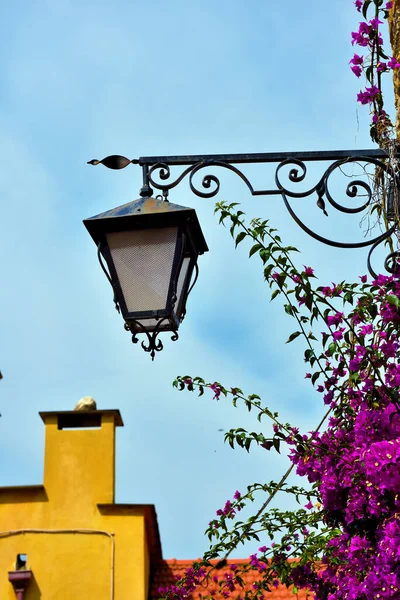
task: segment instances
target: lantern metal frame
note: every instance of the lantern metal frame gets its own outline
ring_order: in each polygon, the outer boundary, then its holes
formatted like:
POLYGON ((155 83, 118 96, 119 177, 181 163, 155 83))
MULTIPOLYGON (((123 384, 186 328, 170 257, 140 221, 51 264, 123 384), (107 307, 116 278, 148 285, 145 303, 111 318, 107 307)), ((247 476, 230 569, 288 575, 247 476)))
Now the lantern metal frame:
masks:
POLYGON ((155 198, 142 196, 139 200, 129 203, 83 221, 96 244, 98 257, 101 267, 113 289, 115 307, 122 315, 125 321, 125 329, 131 332, 133 344, 138 342, 138 334, 144 334, 145 338, 140 345, 154 360, 155 353, 163 349, 163 343, 159 337, 160 333, 168 331, 173 333, 171 339, 175 342, 178 338, 178 329, 185 316, 187 299, 198 278, 198 256, 206 252, 208 248, 194 209, 170 203, 162 196, 155 198), (168 284, 168 289, 165 307, 161 309, 133 311, 129 310, 110 248, 107 239, 108 234, 130 231, 139 231, 161 229, 171 227, 176 228, 176 238, 168 284), (182 272, 185 259, 189 261, 184 272, 182 272), (178 290, 181 274, 183 279, 178 290))
POLYGON ((249 190, 252 196, 280 196, 290 215, 303 231, 321 243, 334 247, 351 249, 368 248, 367 265, 370 274, 376 279, 377 275, 372 267, 371 260, 373 252, 383 243, 394 237, 397 245, 395 250, 389 253, 384 260, 385 269, 392 275, 400 276, 399 224, 400 220, 400 172, 397 148, 392 148, 387 151, 379 149, 260 153, 238 154, 214 154, 140 157, 132 160, 120 155, 112 155, 100 160, 94 159, 87 163, 93 165, 101 164, 110 169, 119 170, 131 165, 138 165, 142 168, 143 184, 140 192, 142 196, 150 196, 156 188, 167 200, 169 192, 187 178, 191 192, 201 198, 214 198, 220 190, 220 181, 215 172, 221 169, 229 171, 237 175, 249 190), (373 237, 357 242, 344 242, 324 237, 304 223, 293 207, 291 200, 315 196, 317 208, 328 216, 327 207, 348 215, 367 214, 376 199, 370 181, 348 176, 344 192, 348 199, 362 201, 358 206, 347 206, 333 197, 329 188, 329 181, 333 174, 352 164, 364 165, 365 172, 369 166, 385 178, 384 201, 384 212, 386 220, 386 230, 373 237), (260 189, 255 188, 248 177, 236 165, 245 164, 276 164, 274 182, 271 186, 260 189), (308 164, 318 162, 329 163, 317 181, 313 183, 304 191, 296 191, 296 185, 306 181, 308 164), (173 178, 171 170, 176 167, 186 167, 177 177, 173 178), (194 179, 196 174, 202 173, 207 169, 198 186, 194 179), (287 181, 283 178, 287 172, 287 181))

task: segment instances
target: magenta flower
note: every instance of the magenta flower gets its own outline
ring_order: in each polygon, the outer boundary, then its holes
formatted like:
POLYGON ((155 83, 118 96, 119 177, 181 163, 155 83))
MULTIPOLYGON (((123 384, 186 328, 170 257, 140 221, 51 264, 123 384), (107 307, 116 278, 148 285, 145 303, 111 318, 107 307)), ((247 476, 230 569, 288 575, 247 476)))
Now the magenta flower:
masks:
POLYGON ((355 0, 354 4, 355 6, 359 13, 360 11, 361 13, 361 9, 363 5, 363 0, 355 0))
POLYGON ((215 381, 214 383, 210 385, 210 389, 214 392, 214 396, 213 399, 218 400, 220 396, 221 392, 221 389, 215 381))
POLYGON ((308 510, 311 510, 313 508, 313 504, 310 500, 304 507, 305 508, 308 510))
POLYGON ((233 508, 233 506, 230 500, 227 500, 224 507, 223 512, 223 514, 229 518, 233 518, 235 516, 236 512, 233 508))
POLYGON ((372 118, 372 122, 375 123, 379 121, 390 127, 391 123, 386 111, 382 110, 378 113, 374 113, 372 118))
POLYGON ((351 66, 351 70, 358 78, 360 77, 362 73, 362 69, 357 65, 353 65, 355 66, 351 66))
POLYGON ((359 335, 365 336, 373 333, 373 328, 372 324, 366 324, 368 325, 361 326, 359 330, 359 335))
POLYGON ((367 275, 362 275, 364 276, 360 276, 360 279, 362 283, 366 283, 367 281, 367 275))
POLYGON ((360 366, 361 362, 361 360, 359 359, 351 359, 349 362, 349 370, 354 372, 358 370, 360 366))
POLYGON ((395 57, 392 57, 388 62, 387 64, 388 68, 393 69, 395 69, 400 68, 400 64, 395 57))
POLYGON ((358 93, 357 96, 357 101, 364 105, 367 104, 368 104, 369 100, 368 95, 360 91, 359 95, 358 93))
POLYGON ((376 86, 374 85, 370 87, 366 87, 364 92, 360 91, 360 92, 357 96, 357 101, 364 105, 367 104, 372 103, 376 97, 380 94, 380 89, 376 86))
POLYGON ((356 44, 362 47, 364 47, 368 46, 369 42, 369 37, 366 37, 358 32, 353 32, 351 33, 352 39, 352 45, 356 44))
POLYGON ((325 286, 321 288, 322 294, 325 296, 330 296, 332 293, 331 287, 325 286))
POLYGON ((379 24, 380 24, 384 23, 381 21, 376 17, 369 21, 370 26, 375 30, 377 30, 379 26, 379 24))
POLYGON ((307 266, 303 265, 304 267, 304 271, 305 275, 310 276, 312 276, 314 273, 314 269, 310 267, 305 267, 307 266))
POLYGON ((369 36, 370 31, 370 27, 368 23, 366 22, 360 22, 359 27, 358 33, 361 34, 368 34, 369 36))
POLYGON ((360 56, 361 55, 354 54, 353 58, 349 61, 349 63, 355 65, 359 65, 363 64, 364 57, 360 56))
POLYGON ((344 315, 345 314, 341 312, 337 312, 333 315, 328 315, 326 320, 327 320, 328 327, 329 326, 338 325, 342 323, 344 315))
POLYGON ((390 1, 386 3, 385 8, 386 10, 390 10, 392 8, 393 4, 393 3, 394 2, 390 1))
POLYGON ((338 330, 333 332, 332 335, 333 338, 335 342, 341 340, 343 337, 343 333, 345 330, 345 328, 339 328, 338 330))
POLYGON ((234 495, 234 499, 239 500, 241 497, 241 495, 239 491, 237 489, 234 495))
POLYGON ((379 62, 377 65, 377 71, 379 72, 383 72, 387 70, 387 63, 383 62, 379 62))

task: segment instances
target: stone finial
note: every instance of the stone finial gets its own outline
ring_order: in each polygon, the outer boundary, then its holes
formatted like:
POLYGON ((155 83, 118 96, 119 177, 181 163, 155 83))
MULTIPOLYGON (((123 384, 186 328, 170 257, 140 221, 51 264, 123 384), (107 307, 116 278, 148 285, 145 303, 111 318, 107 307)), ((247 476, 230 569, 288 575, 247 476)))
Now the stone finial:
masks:
POLYGON ((74 409, 74 411, 84 411, 97 410, 97 407, 96 402, 93 398, 89 396, 86 396, 79 400, 74 409))

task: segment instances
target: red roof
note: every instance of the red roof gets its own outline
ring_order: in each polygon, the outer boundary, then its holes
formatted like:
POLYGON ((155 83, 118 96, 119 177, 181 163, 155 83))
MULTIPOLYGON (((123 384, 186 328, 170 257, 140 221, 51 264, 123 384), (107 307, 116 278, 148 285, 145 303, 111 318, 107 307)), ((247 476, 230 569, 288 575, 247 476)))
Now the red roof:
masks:
MULTIPOLYGON (((172 559, 170 560, 165 560, 154 565, 153 581, 150 596, 150 600, 157 600, 161 597, 157 590, 161 587, 164 588, 176 584, 176 576, 183 576, 186 570, 190 568, 194 561, 172 559)), ((239 566, 248 564, 248 560, 240 559, 228 559, 226 567, 213 571, 211 575, 204 580, 203 585, 199 585, 195 592, 190 595, 188 600, 199 600, 201 593, 206 594, 210 594, 213 589, 216 592, 214 596, 215 600, 226 600, 226 596, 222 595, 219 591, 219 585, 213 581, 212 576, 217 575, 220 580, 226 575, 232 572, 229 565, 234 564, 239 566)), ((313 597, 302 590, 297 594, 293 594, 292 590, 280 584, 278 587, 270 592, 263 592, 266 600, 303 600, 313 597)), ((231 593, 229 599, 234 600, 244 596, 239 592, 253 589, 252 585, 261 579, 260 573, 256 570, 249 570, 241 575, 245 583, 245 587, 231 593)), ((211 561, 212 564, 218 564, 218 561, 211 561)))

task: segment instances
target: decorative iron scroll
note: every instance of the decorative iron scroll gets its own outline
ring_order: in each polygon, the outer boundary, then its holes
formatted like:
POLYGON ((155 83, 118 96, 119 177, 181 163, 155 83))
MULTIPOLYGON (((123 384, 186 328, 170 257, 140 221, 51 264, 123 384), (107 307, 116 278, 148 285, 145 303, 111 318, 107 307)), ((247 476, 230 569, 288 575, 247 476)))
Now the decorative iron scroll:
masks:
MULTIPOLYGON (((158 337, 161 332, 161 326, 163 322, 167 321, 167 319, 160 319, 155 330, 151 332, 147 331, 145 327, 138 321, 135 321, 131 323, 125 322, 124 327, 126 331, 130 331, 132 334, 132 343, 136 344, 139 341, 137 337, 137 333, 144 333, 147 338, 147 345, 145 340, 141 341, 141 347, 145 352, 149 352, 153 361, 156 352, 163 350, 163 344, 160 338, 158 337), (139 327, 140 331, 136 331, 135 327, 139 327)), ((177 331, 173 331, 171 338, 172 341, 177 341, 179 338, 177 331)))
MULTIPOLYGON (((118 155, 109 156, 100 161, 96 160, 88 161, 94 165, 101 164, 112 169, 121 169, 131 164, 139 164, 143 170, 143 189, 148 193, 152 193, 152 188, 160 190, 166 198, 169 192, 187 178, 191 192, 200 198, 213 198, 219 193, 221 185, 220 180, 215 174, 215 169, 224 169, 236 174, 248 188, 252 196, 263 196, 280 195, 289 213, 296 223, 309 235, 320 242, 333 247, 354 249, 355 248, 370 247, 367 260, 368 269, 372 276, 377 277, 371 265, 371 256, 375 249, 398 232, 399 214, 399 177, 397 159, 390 158, 383 150, 360 150, 356 151, 322 151, 310 152, 183 156, 145 157, 131 160, 118 155), (306 225, 296 213, 291 203, 291 199, 306 198, 313 194, 317 196, 316 206, 328 217, 327 206, 346 214, 364 214, 371 210, 376 202, 381 202, 383 207, 385 230, 374 236, 359 242, 343 242, 324 237, 306 225), (338 171, 351 164, 362 166, 367 180, 358 179, 350 180, 345 189, 345 195, 350 199, 364 198, 358 206, 349 207, 337 201, 331 193, 329 185, 331 177, 338 171), (244 173, 235 164, 276 163, 274 186, 266 189, 256 189, 244 173), (332 162, 316 183, 305 191, 295 191, 289 188, 289 184, 300 184, 307 179, 307 163, 328 161, 332 162), (185 166, 184 170, 174 179, 171 172, 171 166, 185 166), (195 174, 206 171, 199 184, 194 181, 195 174), (286 182, 283 176, 283 169, 289 169, 286 182), (367 177, 367 168, 371 166, 374 172, 367 177), (381 182, 380 186, 376 186, 378 175, 381 182)), ((383 265, 388 272, 400 275, 400 250, 393 248, 383 265)))

